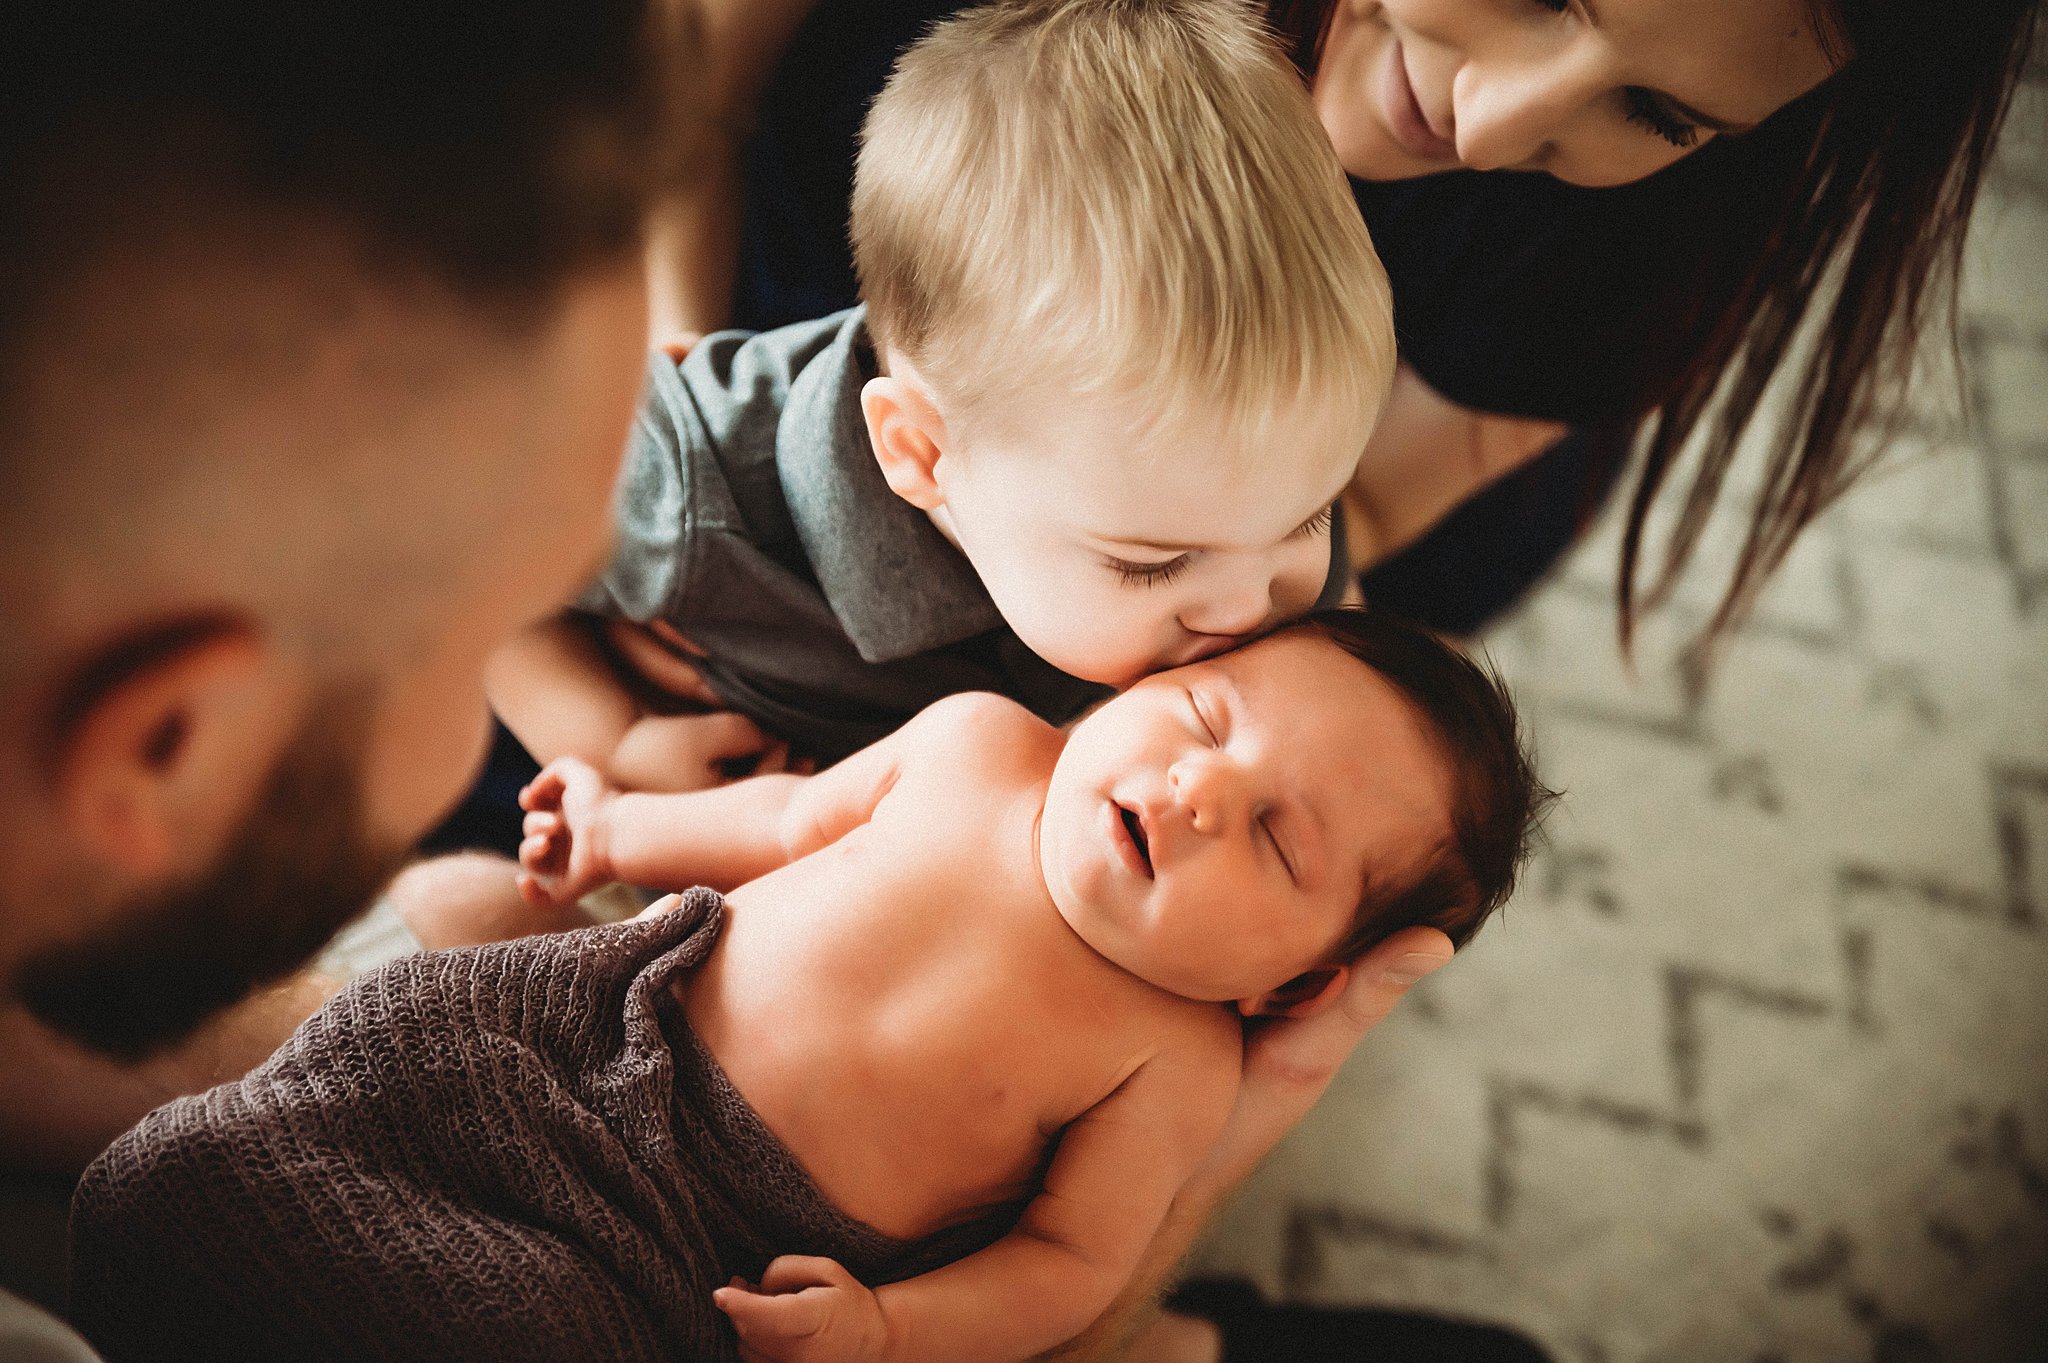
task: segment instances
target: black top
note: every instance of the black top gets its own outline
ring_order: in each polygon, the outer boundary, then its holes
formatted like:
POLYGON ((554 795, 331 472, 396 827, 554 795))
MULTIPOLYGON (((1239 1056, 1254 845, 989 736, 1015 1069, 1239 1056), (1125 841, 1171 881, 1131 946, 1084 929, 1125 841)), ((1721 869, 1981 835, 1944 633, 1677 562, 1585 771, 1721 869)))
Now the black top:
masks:
MULTIPOLYGON (((1456 172, 1402 182, 1354 185, 1362 212, 1391 276, 1401 354, 1435 390, 1466 407, 1598 427, 1632 420, 1662 400, 1684 357, 1698 346, 1702 319, 1718 315, 1730 288, 1722 261, 1754 257, 1758 234, 1798 175, 1803 132, 1781 117, 1756 134, 1717 140, 1647 180, 1606 190, 1575 187, 1536 173, 1456 172)), ((763 328, 829 312, 853 302, 857 291, 844 235, 859 122, 898 52, 957 5, 929 0, 822 0, 795 37, 763 98, 749 157, 737 321, 763 328)))

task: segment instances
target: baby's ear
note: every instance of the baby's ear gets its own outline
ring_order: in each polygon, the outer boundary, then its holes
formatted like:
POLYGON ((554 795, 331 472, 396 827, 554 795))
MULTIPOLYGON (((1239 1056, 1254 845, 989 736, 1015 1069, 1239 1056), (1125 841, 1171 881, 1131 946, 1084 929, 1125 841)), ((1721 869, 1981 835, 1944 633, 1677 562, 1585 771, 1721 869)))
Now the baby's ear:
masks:
POLYGON ((1245 1017, 1264 1016, 1298 1018, 1306 1017, 1321 1011, 1340 997, 1349 978, 1350 970, 1345 964, 1316 967, 1298 975, 1264 995, 1238 1001, 1238 1011, 1245 1017))
POLYGON ((869 379, 862 388, 861 400, 871 444, 884 477, 893 492, 912 505, 929 512, 943 507, 945 499, 936 476, 937 465, 948 443, 942 416, 915 379, 891 374, 869 379))

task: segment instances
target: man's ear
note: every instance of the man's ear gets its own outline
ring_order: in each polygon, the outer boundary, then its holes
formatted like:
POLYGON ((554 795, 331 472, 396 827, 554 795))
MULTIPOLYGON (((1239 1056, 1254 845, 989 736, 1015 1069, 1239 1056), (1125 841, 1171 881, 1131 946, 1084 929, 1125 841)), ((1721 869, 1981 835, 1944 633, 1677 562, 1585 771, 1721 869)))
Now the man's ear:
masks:
POLYGON ((1321 1011, 1341 996, 1350 974, 1349 966, 1332 965, 1313 968, 1298 975, 1264 995, 1238 1001, 1240 1015, 1247 1017, 1259 1016, 1301 1018, 1321 1011))
POLYGON ((206 865, 240 821, 296 728, 305 690, 275 656, 252 623, 224 618, 167 629, 117 644, 88 670, 60 720, 54 746, 57 809, 82 850, 137 880, 165 878, 206 865))
POLYGON ((944 419, 920 384, 908 375, 889 374, 870 379, 863 386, 861 399, 871 444, 890 489, 910 504, 928 512, 943 507, 945 499, 935 472, 948 447, 944 419))

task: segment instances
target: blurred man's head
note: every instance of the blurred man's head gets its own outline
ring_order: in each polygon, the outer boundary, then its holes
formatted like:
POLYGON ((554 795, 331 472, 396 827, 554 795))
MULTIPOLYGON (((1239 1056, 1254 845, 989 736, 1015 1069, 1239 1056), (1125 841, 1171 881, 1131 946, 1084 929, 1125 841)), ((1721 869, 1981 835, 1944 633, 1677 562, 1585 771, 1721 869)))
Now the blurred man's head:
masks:
POLYGON ((168 1038, 254 982, 293 967, 361 904, 387 866, 461 790, 486 735, 478 671, 497 638, 568 594, 603 554, 608 494, 631 412, 645 334, 639 243, 645 211, 671 164, 646 0, 360 0, 310 7, 89 1, 41 10, 0 51, 0 506, 0 857, 0 992, 98 1044, 132 1051, 168 1038))

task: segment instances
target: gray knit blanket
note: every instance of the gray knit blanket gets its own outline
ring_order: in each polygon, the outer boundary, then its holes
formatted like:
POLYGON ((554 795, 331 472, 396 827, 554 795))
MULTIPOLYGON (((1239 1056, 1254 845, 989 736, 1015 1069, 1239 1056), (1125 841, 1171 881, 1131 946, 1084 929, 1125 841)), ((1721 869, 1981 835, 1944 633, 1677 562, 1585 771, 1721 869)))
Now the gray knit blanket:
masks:
POLYGON ((88 1169, 73 1204, 73 1317, 111 1362, 228 1358, 618 1361, 737 1359, 736 1342, 710 1294, 734 1276, 754 1278, 777 1253, 831 1255, 871 1285, 916 1275, 992 1242, 1016 1220, 1013 1206, 914 1244, 887 1237, 832 1207, 695 1039, 667 985, 706 957, 723 921, 720 896, 699 889, 662 917, 484 947, 405 957, 354 981, 246 1079, 162 1107, 121 1138, 88 1169))

